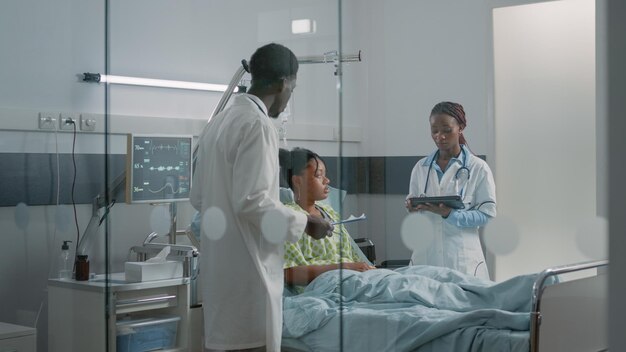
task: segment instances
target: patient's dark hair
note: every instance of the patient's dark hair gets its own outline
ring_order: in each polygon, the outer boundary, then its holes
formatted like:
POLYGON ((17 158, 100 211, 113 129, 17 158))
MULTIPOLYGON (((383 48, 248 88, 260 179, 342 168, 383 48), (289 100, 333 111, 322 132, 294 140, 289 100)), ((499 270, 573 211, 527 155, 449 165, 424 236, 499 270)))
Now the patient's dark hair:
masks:
POLYGON ((249 68, 253 84, 262 87, 267 86, 283 78, 289 77, 297 74, 299 66, 297 58, 291 50, 281 44, 271 43, 258 48, 252 55, 249 62, 249 68))
POLYGON ((319 161, 324 162, 322 158, 317 154, 310 150, 296 147, 290 151, 282 148, 279 149, 280 179, 281 187, 284 187, 285 184, 293 190, 292 176, 297 175, 301 175, 306 168, 310 160, 315 160, 316 164, 316 173, 319 166, 319 161))
POLYGON ((291 163, 290 158, 291 160, 291 154, 289 150, 280 147, 279 152, 279 164, 280 168, 279 179, 279 183, 280 187, 286 188, 290 188, 288 181, 288 174, 291 163))

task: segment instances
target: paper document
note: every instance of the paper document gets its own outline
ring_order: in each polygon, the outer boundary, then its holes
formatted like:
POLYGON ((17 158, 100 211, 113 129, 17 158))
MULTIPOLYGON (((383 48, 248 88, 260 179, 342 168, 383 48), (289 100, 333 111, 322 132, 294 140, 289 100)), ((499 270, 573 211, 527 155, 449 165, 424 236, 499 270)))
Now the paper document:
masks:
POLYGON ((349 223, 364 220, 366 219, 366 215, 364 214, 362 214, 358 217, 353 216, 355 215, 351 215, 346 219, 334 222, 331 222, 332 225, 335 225, 349 223))

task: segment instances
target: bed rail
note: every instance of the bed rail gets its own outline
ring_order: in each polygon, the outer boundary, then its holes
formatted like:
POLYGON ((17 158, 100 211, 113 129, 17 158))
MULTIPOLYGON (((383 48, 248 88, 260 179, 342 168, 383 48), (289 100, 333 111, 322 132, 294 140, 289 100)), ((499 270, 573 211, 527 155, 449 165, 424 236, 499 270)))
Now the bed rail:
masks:
MULTIPOLYGON (((541 309, 546 288, 550 287, 547 280, 558 275, 576 272, 591 269, 603 268, 608 266, 608 260, 601 260, 561 266, 549 268, 540 273, 533 286, 532 297, 532 306, 530 328, 530 352, 539 352, 540 332, 543 317, 541 309)), ((581 299, 585 303, 590 299, 602 299, 606 300, 606 297, 588 297, 586 296, 581 299)), ((606 288, 600 288, 600 295, 605 294, 606 288)), ((589 278, 574 280, 571 282, 582 281, 589 278)), ((598 273, 590 278, 599 277, 598 273)), ((598 285, 595 281, 591 285, 598 285)), ((576 294, 573 291, 572 295, 576 294)), ((573 297, 567 297, 571 299, 573 297)))

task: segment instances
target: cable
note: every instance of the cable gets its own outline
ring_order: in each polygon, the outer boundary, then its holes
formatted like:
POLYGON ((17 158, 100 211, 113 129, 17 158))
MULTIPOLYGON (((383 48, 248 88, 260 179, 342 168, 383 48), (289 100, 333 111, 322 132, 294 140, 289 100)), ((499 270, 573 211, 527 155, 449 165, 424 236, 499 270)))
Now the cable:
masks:
POLYGON ((474 273, 474 277, 476 277, 476 275, 477 271, 481 264, 485 264, 485 262, 484 261, 480 261, 475 268, 474 273))
POLYGON ((99 221, 98 226, 100 226, 106 218, 112 206, 116 204, 116 200, 114 198, 109 205, 105 207, 105 211, 103 215, 102 216, 99 221))
POLYGON ((75 155, 75 150, 77 131, 76 124, 73 119, 67 119, 65 123, 71 123, 73 126, 73 137, 72 150, 73 172, 73 176, 71 192, 71 198, 73 209, 75 223, 77 234, 76 240, 76 244, 78 244, 80 235, 79 225, 77 215, 76 204, 74 198, 75 187, 76 183, 77 171, 75 155))
POLYGON ((481 206, 485 205, 483 204, 487 204, 491 203, 495 205, 496 204, 495 201, 485 201, 478 204, 475 204, 475 205, 468 209, 466 210, 479 210, 481 206))

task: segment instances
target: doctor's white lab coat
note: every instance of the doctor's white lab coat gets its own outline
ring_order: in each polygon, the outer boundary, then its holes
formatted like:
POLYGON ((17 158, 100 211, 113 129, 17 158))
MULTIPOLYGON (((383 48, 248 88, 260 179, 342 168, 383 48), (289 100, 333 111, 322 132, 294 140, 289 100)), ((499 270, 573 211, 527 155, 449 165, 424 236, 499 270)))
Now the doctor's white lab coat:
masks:
POLYGON ((243 94, 236 97, 231 106, 213 118, 205 127, 200 136, 197 162, 191 193, 191 201, 194 207, 203 214, 210 208, 212 214, 223 214, 223 220, 211 215, 212 222, 203 220, 202 227, 200 269, 204 315, 204 348, 215 349, 243 349, 266 346, 268 351, 279 351, 282 331, 282 307, 284 242, 270 241, 262 235, 261 224, 263 217, 270 213, 275 216, 279 214, 287 225, 286 240, 294 242, 303 234, 306 223, 306 215, 287 208, 279 202, 278 134, 267 113, 267 109, 260 99, 253 95, 243 94), (220 233, 225 221, 225 230, 220 233))
MULTIPOLYGON (((440 215, 426 211, 417 213, 428 218, 432 227, 427 229, 415 229, 415 235, 426 239, 424 245, 414 250, 411 259, 413 265, 430 265, 448 267, 464 273, 485 279, 490 279, 480 241, 478 227, 460 227, 443 219, 440 215)), ((465 149, 467 159, 466 166, 470 172, 469 179, 462 189, 463 202, 466 210, 480 205, 479 210, 490 217, 496 217, 496 203, 495 183, 490 168, 485 161, 475 156, 465 149)), ((454 182, 456 173, 462 166, 461 162, 451 163, 445 171, 440 182, 434 167, 430 167, 429 157, 419 160, 412 170, 408 198, 423 195, 427 178, 426 196, 433 196, 456 195, 460 190, 456 189, 454 182)))

